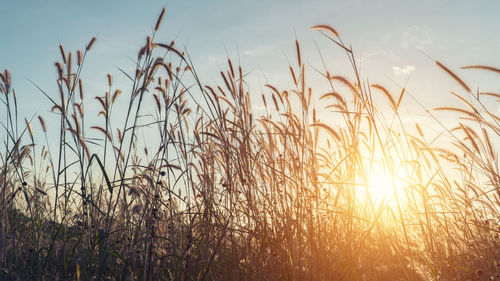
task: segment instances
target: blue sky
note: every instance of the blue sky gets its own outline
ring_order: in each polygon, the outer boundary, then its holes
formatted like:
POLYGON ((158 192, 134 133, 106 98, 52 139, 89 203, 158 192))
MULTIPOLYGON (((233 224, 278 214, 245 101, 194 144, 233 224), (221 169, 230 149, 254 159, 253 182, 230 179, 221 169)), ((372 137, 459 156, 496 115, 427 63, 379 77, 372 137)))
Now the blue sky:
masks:
MULTIPOLYGON (((0 69, 11 69, 13 83, 22 107, 21 113, 28 116, 48 112, 49 102, 25 78, 31 79, 44 89, 56 95, 55 86, 56 71, 53 65, 60 57, 58 45, 63 44, 67 50, 82 49, 95 34, 99 39, 88 57, 83 74, 89 96, 102 95, 106 90, 106 73, 113 73, 120 88, 126 89, 127 85, 116 67, 129 68, 132 64, 130 58, 136 56, 137 51, 151 31, 162 7, 167 6, 167 13, 157 39, 168 43, 175 37, 178 45, 186 47, 203 81, 209 84, 217 83, 219 69, 223 67, 227 56, 239 59, 253 81, 254 89, 260 97, 259 85, 266 81, 285 86, 290 84, 287 67, 288 61, 295 62, 294 39, 301 41, 304 58, 311 66, 321 67, 316 42, 326 59, 330 71, 337 74, 350 75, 345 55, 317 32, 308 29, 314 24, 329 24, 339 31, 344 41, 351 44, 358 55, 363 76, 396 90, 394 82, 404 84, 411 75, 407 86, 426 104, 435 104, 449 98, 447 90, 460 89, 426 57, 416 50, 420 49, 454 69, 467 64, 483 64, 500 67, 500 21, 498 17, 500 1, 462 1, 434 0, 410 1, 406 0, 392 1, 373 0, 327 1, 284 0, 268 1, 191 0, 175 1, 98 1, 94 0, 82 1, 69 0, 49 1, 2 1, 0 23, 0 69)), ((498 79, 490 74, 463 70, 458 72, 473 86, 480 85, 484 90, 499 91, 498 79)))

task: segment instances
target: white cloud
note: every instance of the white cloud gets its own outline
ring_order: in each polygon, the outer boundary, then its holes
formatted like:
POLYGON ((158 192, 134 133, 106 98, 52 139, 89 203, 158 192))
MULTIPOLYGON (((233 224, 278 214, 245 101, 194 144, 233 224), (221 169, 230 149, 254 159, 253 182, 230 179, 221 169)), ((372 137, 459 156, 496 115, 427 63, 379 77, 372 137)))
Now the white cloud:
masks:
POLYGON ((202 56, 202 59, 207 61, 211 63, 223 63, 228 59, 221 55, 209 55, 207 56, 202 56))
POLYGON ((395 75, 401 75, 399 74, 407 75, 411 73, 416 70, 415 66, 411 65, 407 65, 403 67, 393 66, 393 71, 395 75))
POLYGON ((412 25, 410 26, 406 26, 403 31, 401 35, 399 43, 400 47, 405 49, 415 47, 419 49, 423 49, 424 47, 433 44, 433 33, 429 26, 423 25, 412 25))
POLYGON ((274 52, 280 48, 283 43, 284 42, 272 42, 274 43, 262 44, 253 46, 243 51, 243 54, 252 57, 256 57, 261 56, 265 54, 270 54, 274 52))

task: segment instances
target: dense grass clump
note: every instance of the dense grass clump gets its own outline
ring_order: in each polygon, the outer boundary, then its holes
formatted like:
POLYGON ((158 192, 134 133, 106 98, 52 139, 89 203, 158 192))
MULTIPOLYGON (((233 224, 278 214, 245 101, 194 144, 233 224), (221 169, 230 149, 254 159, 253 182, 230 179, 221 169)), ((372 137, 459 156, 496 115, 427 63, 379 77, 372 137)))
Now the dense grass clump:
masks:
MULTIPOLYGON (((287 69, 293 86, 289 90, 266 84, 262 95, 248 92, 242 68, 228 60, 227 69, 221 72, 220 85, 202 85, 187 55, 173 43, 165 44, 154 40, 164 14, 163 9, 153 31, 137 54, 135 72, 122 72, 133 85, 127 89, 115 88, 112 74, 108 75, 108 89, 104 96, 86 97, 80 74, 97 38, 93 38, 82 51, 68 52, 60 45, 61 60, 56 62, 58 97, 44 92, 58 118, 57 125, 48 128, 43 116, 23 120, 17 113, 18 102, 7 70, 0 72, 0 89, 2 104, 2 147, 0 154, 0 280, 479 280, 498 280, 500 271, 498 210, 500 190, 497 147, 492 142, 500 136, 500 117, 485 104, 500 98, 499 93, 475 92, 456 74, 442 63, 435 63, 461 86, 461 92, 452 94, 463 103, 463 108, 444 106, 426 111, 443 130, 439 137, 428 136, 418 123, 404 122, 400 108, 412 95, 404 88, 391 90, 380 84, 371 84, 360 77, 353 49, 344 44, 335 28, 325 25, 313 26, 346 53, 355 75, 337 75, 326 69, 320 71, 330 88, 322 93, 306 80, 308 71, 297 42, 297 61, 287 69), (373 179, 386 173, 382 185, 390 187, 386 197, 379 197, 373 179), (440 124, 440 112, 459 116, 455 124, 440 124), (97 118, 84 114, 93 98, 100 108, 97 118), (253 110, 251 99, 261 97, 265 110, 253 110), (385 107, 376 106, 382 97, 385 107)), ((498 68, 476 65, 463 68, 500 73, 498 68)))

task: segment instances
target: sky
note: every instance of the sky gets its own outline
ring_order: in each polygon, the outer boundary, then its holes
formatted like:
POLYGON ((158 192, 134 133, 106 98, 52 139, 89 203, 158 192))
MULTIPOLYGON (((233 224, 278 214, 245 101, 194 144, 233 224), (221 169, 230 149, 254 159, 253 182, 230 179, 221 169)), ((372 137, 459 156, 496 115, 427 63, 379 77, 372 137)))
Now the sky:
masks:
MULTIPOLYGON (((224 69, 227 56, 240 61, 248 76, 256 96, 260 97, 261 85, 269 82, 282 87, 291 86, 287 63, 295 63, 295 38, 301 42, 303 56, 309 67, 322 68, 318 48, 324 57, 330 72, 352 77, 345 54, 318 32, 309 29, 315 24, 328 24, 337 29, 344 41, 352 45, 359 62, 363 77, 392 89, 407 83, 407 87, 424 105, 435 106, 452 98, 448 91, 460 89, 452 79, 436 67, 433 61, 425 56, 422 52, 442 62, 458 73, 476 89, 500 92, 498 78, 488 73, 458 69, 463 65, 482 64, 500 67, 500 21, 498 17, 500 1, 423 0, 419 1, 399 0, 347 1, 329 0, 310 1, 302 0, 249 1, 235 0, 188 0, 152 1, 114 0, 100 1, 94 0, 78 1, 74 0, 18 1, 0 0, 0 69, 9 69, 20 104, 21 115, 46 114, 50 108, 50 102, 26 79, 30 79, 53 96, 57 96, 55 79, 57 75, 53 62, 60 60, 59 44, 63 44, 67 51, 83 49, 93 36, 97 36, 97 41, 87 58, 82 75, 88 96, 103 95, 107 88, 106 74, 112 73, 119 88, 126 89, 130 86, 116 67, 131 69, 132 60, 153 28, 157 17, 164 5, 168 9, 157 38, 159 42, 169 42, 175 38, 177 46, 185 47, 204 83, 213 85, 219 83, 219 70, 224 69)), ((319 78, 311 77, 312 84, 319 78)))

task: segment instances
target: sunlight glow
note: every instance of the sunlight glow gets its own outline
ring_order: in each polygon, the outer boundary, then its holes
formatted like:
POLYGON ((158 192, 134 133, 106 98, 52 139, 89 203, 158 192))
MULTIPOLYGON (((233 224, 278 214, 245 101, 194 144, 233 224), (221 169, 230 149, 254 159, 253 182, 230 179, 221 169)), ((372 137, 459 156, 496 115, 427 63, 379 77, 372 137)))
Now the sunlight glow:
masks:
POLYGON ((371 170, 367 171, 365 183, 363 186, 359 195, 360 199, 377 204, 386 204, 389 206, 395 206, 396 202, 399 198, 398 195, 402 193, 403 183, 398 179, 402 177, 397 173, 392 173, 381 167, 373 163, 371 170))

